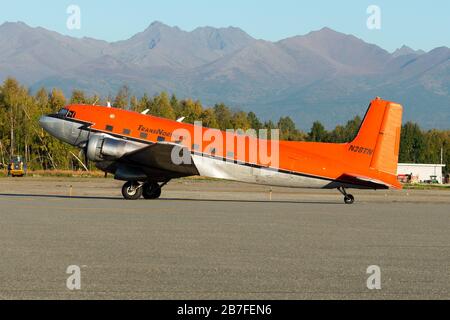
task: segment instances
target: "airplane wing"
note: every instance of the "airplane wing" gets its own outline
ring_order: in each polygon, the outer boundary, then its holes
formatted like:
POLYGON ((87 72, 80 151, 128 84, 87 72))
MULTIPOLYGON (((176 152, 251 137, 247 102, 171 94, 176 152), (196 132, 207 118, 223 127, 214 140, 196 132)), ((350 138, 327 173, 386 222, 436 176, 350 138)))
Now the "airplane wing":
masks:
POLYGON ((198 172, 193 162, 190 151, 185 147, 181 145, 172 143, 156 143, 130 153, 122 157, 119 162, 139 167, 144 171, 155 170, 165 172, 169 175, 180 176, 185 176, 198 175, 198 172), (181 152, 185 152, 187 163, 183 163, 178 165, 172 161, 172 153, 176 153, 181 154, 181 152))

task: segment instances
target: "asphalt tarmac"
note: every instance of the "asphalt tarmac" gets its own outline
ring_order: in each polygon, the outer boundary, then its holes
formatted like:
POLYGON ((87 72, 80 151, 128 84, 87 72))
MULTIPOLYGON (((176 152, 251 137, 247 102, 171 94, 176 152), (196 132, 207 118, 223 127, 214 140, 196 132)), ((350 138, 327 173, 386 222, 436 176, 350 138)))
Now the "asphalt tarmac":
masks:
POLYGON ((355 205, 345 205, 341 196, 336 190, 326 191, 273 188, 226 182, 195 180, 177 180, 166 186, 160 200, 124 201, 120 193, 121 182, 109 179, 57 178, 0 178, 0 299, 292 299, 450 299, 450 191, 354 191, 355 205), (379 266, 381 273, 381 290, 368 290, 367 285, 367 268, 373 265, 379 266), (72 265, 79 266, 81 275, 81 289, 72 291, 67 288, 67 268, 72 265))

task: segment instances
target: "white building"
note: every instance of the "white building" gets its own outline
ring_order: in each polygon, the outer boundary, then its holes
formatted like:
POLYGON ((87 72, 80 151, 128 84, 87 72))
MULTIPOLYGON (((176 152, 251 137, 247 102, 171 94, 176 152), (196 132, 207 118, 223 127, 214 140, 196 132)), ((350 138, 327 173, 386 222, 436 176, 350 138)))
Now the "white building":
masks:
POLYGON ((431 180, 435 177, 438 182, 442 184, 443 182, 443 168, 446 166, 443 164, 413 164, 399 163, 397 173, 399 175, 411 175, 411 182, 423 182, 431 180))

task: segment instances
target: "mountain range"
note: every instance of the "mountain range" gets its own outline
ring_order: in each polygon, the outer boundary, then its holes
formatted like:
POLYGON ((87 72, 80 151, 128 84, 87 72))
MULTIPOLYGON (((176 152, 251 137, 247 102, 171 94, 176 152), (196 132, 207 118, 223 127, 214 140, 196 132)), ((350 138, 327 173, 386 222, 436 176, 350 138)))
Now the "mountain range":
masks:
POLYGON ((427 128, 450 129, 450 48, 440 47, 427 52, 414 50, 405 46, 391 53, 375 45, 367 43, 356 37, 327 28, 275 42, 255 39, 237 27, 222 28, 202 27, 189 32, 154 21, 147 29, 126 40, 114 42, 66 36, 40 27, 33 28, 21 22, 6 22, 0 26, 0 80, 11 75, 34 90, 43 87, 60 87, 68 96, 74 88, 105 96, 114 95, 118 88, 125 84, 138 96, 144 93, 154 94, 164 90, 181 98, 190 97, 200 100, 208 106, 222 101, 234 108, 255 112, 264 120, 276 120, 281 116, 290 116, 302 130, 308 130, 314 120, 319 120, 328 127, 344 123, 358 114, 363 115, 369 101, 378 96, 401 103, 405 108, 405 121, 412 120, 427 128))

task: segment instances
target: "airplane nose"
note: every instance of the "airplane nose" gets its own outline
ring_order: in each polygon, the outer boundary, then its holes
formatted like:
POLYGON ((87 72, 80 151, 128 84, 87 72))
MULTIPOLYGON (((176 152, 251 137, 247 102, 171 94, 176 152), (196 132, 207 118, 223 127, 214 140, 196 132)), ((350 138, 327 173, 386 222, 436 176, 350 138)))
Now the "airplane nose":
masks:
POLYGON ((39 122, 40 126, 47 132, 51 135, 62 141, 70 144, 75 146, 79 146, 87 141, 89 137, 89 132, 80 129, 81 124, 52 116, 47 116, 45 115, 40 117, 39 122))
POLYGON ((39 122, 41 126, 46 132, 55 137, 66 142, 72 142, 67 140, 70 138, 72 128, 66 124, 64 120, 58 118, 45 115, 40 117, 39 122))
POLYGON ((50 117, 46 116, 41 116, 39 120, 39 123, 41 127, 45 130, 50 133, 49 131, 50 127, 50 123, 51 123, 50 117))
POLYGON ((61 139, 61 135, 65 135, 66 128, 65 127, 64 122, 63 120, 48 116, 45 115, 40 117, 39 122, 40 126, 47 132, 51 135, 59 139, 61 139))

